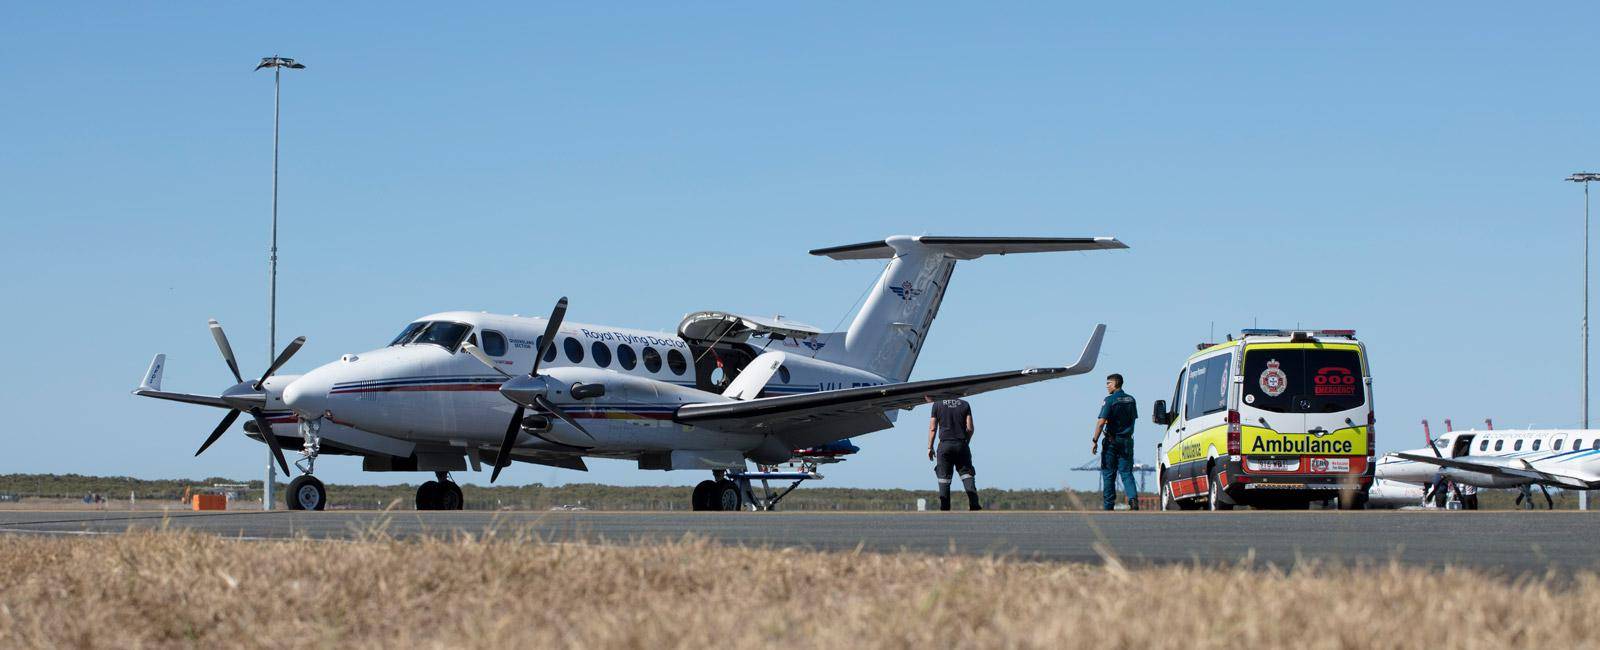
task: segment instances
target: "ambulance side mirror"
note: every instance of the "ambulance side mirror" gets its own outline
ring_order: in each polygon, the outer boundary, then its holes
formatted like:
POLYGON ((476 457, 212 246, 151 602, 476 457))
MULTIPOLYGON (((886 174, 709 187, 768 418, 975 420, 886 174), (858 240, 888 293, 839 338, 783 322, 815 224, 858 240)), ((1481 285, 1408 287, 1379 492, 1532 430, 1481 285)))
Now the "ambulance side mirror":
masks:
POLYGON ((1170 424, 1171 420, 1169 412, 1165 400, 1156 400, 1153 406, 1152 419, 1153 423, 1164 426, 1170 424))

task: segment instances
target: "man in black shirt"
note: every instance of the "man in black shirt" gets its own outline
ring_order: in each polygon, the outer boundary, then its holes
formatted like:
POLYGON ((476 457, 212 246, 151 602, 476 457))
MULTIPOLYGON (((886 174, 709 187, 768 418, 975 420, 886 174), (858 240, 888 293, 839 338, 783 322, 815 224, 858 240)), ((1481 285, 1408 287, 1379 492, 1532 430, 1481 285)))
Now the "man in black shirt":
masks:
POLYGON ((975 432, 970 405, 963 400, 955 398, 937 401, 929 397, 928 401, 933 404, 929 426, 928 449, 929 459, 936 462, 935 471, 939 486, 940 511, 951 510, 950 492, 953 470, 961 476, 969 504, 969 510, 981 510, 975 479, 969 443, 975 432))

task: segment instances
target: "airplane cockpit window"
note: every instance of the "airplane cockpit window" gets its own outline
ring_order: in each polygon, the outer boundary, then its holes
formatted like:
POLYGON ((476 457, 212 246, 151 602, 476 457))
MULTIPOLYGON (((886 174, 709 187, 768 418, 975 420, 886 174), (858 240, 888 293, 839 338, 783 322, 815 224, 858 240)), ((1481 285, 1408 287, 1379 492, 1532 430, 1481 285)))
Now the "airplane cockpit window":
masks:
POLYGON ((391 341, 390 346, 403 345, 410 342, 412 338, 428 324, 427 322, 414 322, 407 325, 400 334, 391 341))
POLYGON ((453 353, 470 331, 470 326, 460 323, 441 321, 427 322, 427 326, 410 343, 425 343, 437 345, 453 353))
POLYGON ((568 337, 563 340, 563 346, 567 359, 572 363, 581 363, 584 357, 584 352, 582 344, 578 340, 568 337))
POLYGON ((625 370, 632 370, 636 367, 637 361, 637 356, 633 349, 628 344, 619 344, 616 355, 619 363, 625 370))
POLYGON ((667 359, 667 363, 669 367, 674 375, 681 375, 685 373, 687 369, 687 360, 680 351, 674 349, 668 351, 667 359))
POLYGON ((606 368, 610 365, 612 357, 610 349, 602 341, 596 341, 591 344, 591 355, 596 365, 602 368, 606 368))
POLYGON ((491 330, 482 330, 482 349, 487 355, 495 357, 503 356, 507 350, 507 341, 505 337, 502 333, 491 330))
POLYGON ((662 364, 661 354, 653 347, 647 346, 643 348, 642 357, 646 370, 651 373, 656 373, 660 371, 662 364))

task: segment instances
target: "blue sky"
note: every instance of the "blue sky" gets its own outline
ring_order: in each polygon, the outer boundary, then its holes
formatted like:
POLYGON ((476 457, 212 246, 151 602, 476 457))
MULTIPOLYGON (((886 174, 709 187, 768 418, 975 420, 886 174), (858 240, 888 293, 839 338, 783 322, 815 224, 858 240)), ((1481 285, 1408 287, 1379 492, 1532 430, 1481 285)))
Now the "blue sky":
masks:
MULTIPOLYGON (((260 476, 264 449, 235 432, 197 460, 190 456, 220 413, 128 396, 154 352, 169 353, 168 388, 213 393, 229 384, 204 322, 214 316, 226 325, 248 375, 265 365, 272 86, 269 71, 250 72, 259 57, 279 52, 310 66, 285 76, 279 340, 309 336, 289 373, 383 344, 410 318, 451 308, 544 314, 558 295, 571 296, 573 320, 666 330, 697 308, 781 314, 828 328, 841 320, 880 265, 807 257, 806 249, 898 234, 1120 236, 1128 252, 988 258, 960 266, 915 376, 925 378, 1070 361, 1095 321, 1111 326, 1100 370, 1122 372, 1144 405, 1170 394, 1178 363, 1210 332, 1260 325, 1355 327, 1371 348, 1382 451, 1418 445, 1420 418, 1513 427, 1578 423, 1582 192, 1562 177, 1595 167, 1594 22, 1568 8, 1479 3, 1200 7, 1184 3, 1121 6, 882 4, 472 5, 169 5, 10 3, 0 7, 0 284, 9 322, 0 396, 13 421, 0 444, 0 472, 72 472, 150 477, 260 476)), ((1098 377, 1078 377, 977 397, 979 483, 1004 487, 1091 486, 1087 437, 1102 390, 1098 377)), ((860 438, 860 457, 827 471, 832 485, 932 487, 920 409, 895 429, 860 438)), ((512 481, 690 484, 700 474, 647 472, 602 460, 587 474, 522 465, 507 471, 512 481)), ((421 474, 362 474, 352 459, 318 464, 327 481, 418 481, 421 474)), ((1138 434, 1141 461, 1156 441, 1147 422, 1138 434)))

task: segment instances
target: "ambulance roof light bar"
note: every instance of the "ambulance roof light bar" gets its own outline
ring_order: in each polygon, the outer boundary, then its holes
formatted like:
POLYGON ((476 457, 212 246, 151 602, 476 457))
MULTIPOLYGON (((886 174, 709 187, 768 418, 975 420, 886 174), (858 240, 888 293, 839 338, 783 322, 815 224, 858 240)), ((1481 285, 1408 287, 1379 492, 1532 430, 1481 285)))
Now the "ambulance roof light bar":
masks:
POLYGON ((1354 329, 1291 330, 1267 328, 1246 328, 1241 330, 1243 336, 1289 336, 1297 339, 1319 337, 1341 337, 1354 339, 1356 333, 1354 329))

